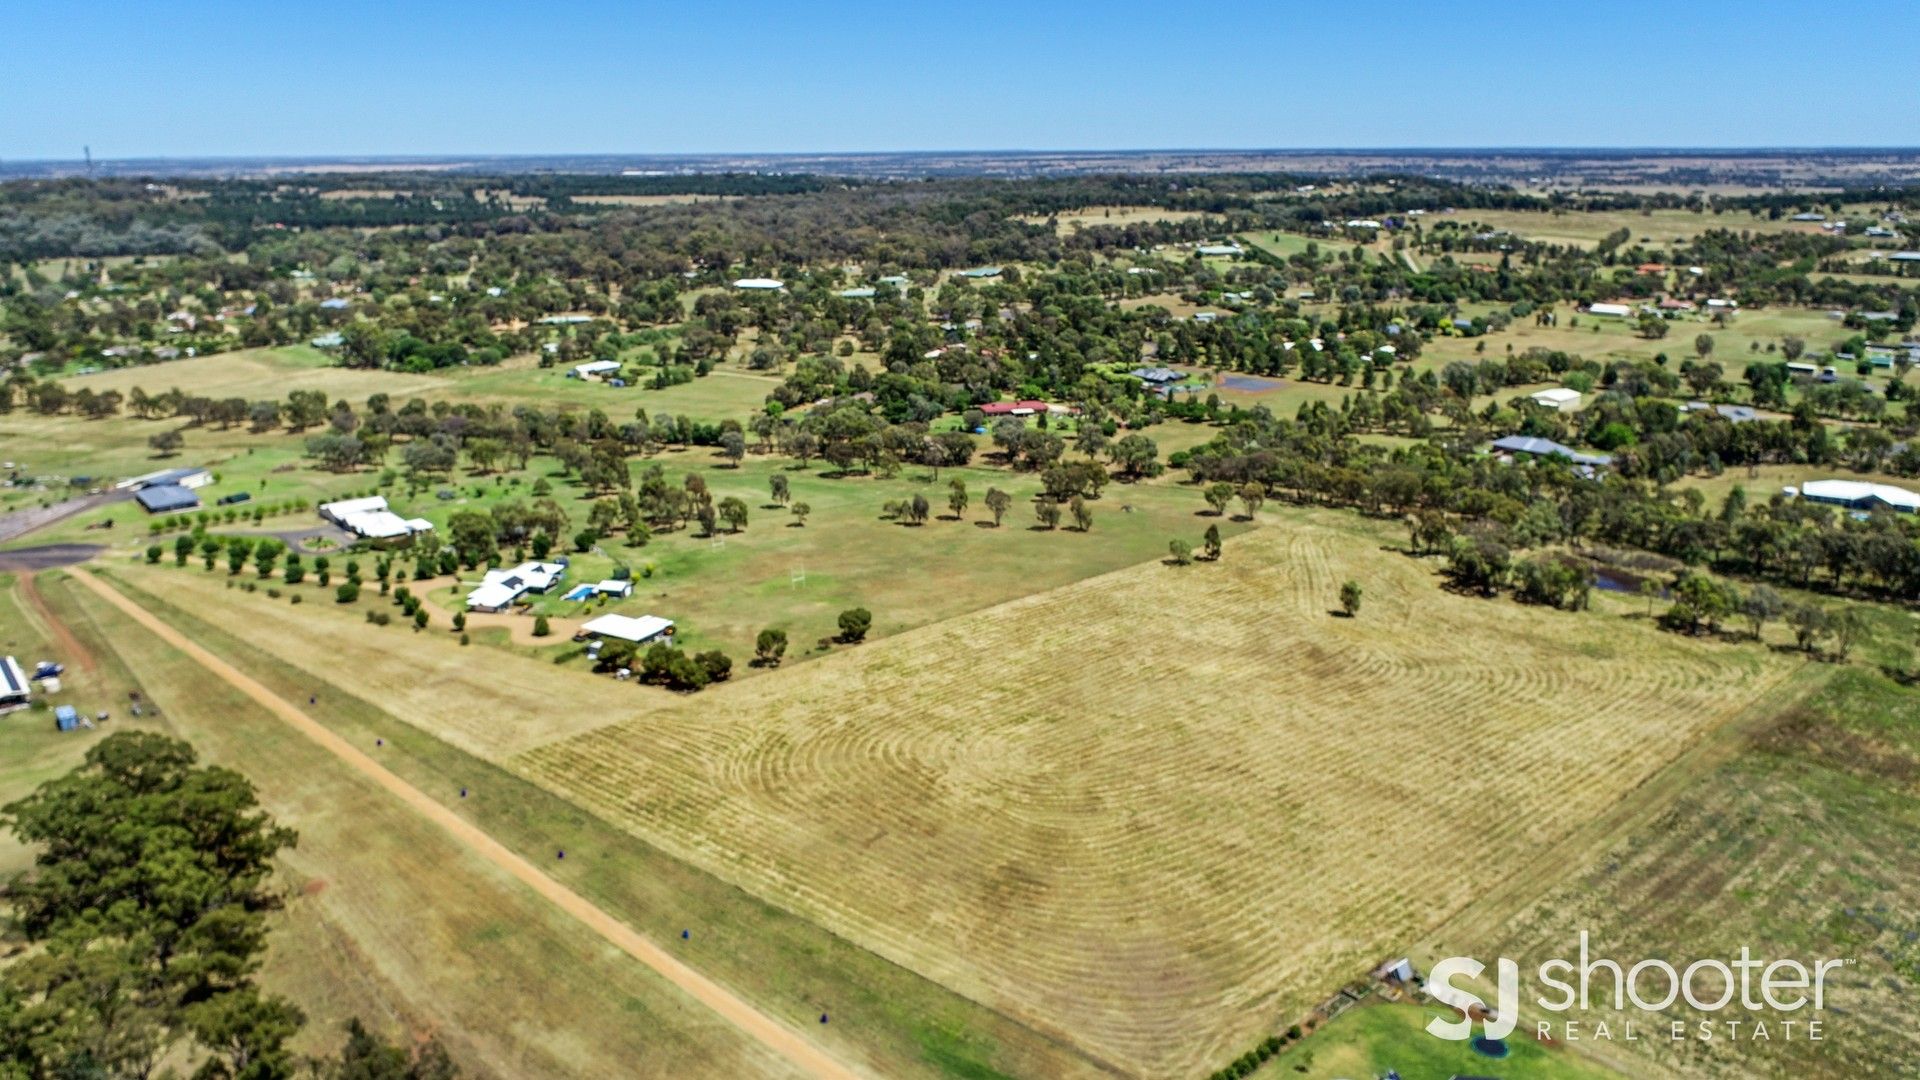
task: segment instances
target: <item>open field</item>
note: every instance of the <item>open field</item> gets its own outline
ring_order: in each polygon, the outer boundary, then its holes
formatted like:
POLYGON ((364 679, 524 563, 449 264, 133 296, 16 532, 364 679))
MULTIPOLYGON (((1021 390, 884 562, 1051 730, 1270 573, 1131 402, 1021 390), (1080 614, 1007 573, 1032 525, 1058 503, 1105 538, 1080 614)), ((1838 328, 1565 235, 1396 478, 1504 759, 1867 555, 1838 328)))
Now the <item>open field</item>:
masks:
POLYGON ((255 400, 266 396, 281 399, 294 390, 320 390, 331 399, 346 398, 359 402, 376 392, 386 392, 401 400, 410 395, 428 393, 438 381, 434 376, 341 367, 326 353, 305 345, 239 351, 105 370, 64 380, 69 389, 118 390, 125 394, 138 386, 155 395, 175 387, 184 393, 218 398, 239 397, 255 400))
MULTIPOLYGON (((1090 207, 1058 213, 1052 216, 1057 233, 1067 235, 1089 226, 1105 226, 1122 227, 1134 224, 1180 221, 1204 217, 1204 212, 1147 206, 1109 206, 1105 207, 1090 207)), ((1016 218, 1029 224, 1044 224, 1049 218, 1041 215, 1026 215, 1016 218)))
MULTIPOLYGON (((378 1032, 406 1041, 437 1032, 464 1066, 479 1076, 671 1074, 791 1075, 776 1058, 533 893, 454 842, 449 835, 368 781, 77 584, 48 575, 41 582, 60 620, 91 646, 115 686, 140 686, 150 700, 163 706, 168 732, 190 740, 205 759, 238 769, 258 785, 264 808, 300 832, 299 845, 281 857, 289 905, 275 920, 263 980, 267 988, 292 995, 312 1017, 302 1042, 314 1048, 338 1042, 344 1021, 357 1014, 378 1032)), ((78 745, 98 735, 64 735, 78 745)))
POLYGON ((1383 547, 1379 528, 1341 515, 1289 511, 1281 522, 1230 543, 1221 565, 1137 566, 705 695, 518 755, 514 766, 644 837, 937 981, 1138 1075, 1205 1071, 1476 897, 1485 883, 1465 868, 1500 863, 1568 832, 1797 664, 1756 648, 1690 644, 1623 620, 1478 601, 1440 591, 1426 565, 1383 547), (1369 609, 1356 621, 1327 614, 1343 576, 1366 582, 1369 609))
MULTIPOLYGON (((672 483, 693 470, 703 473, 715 500, 737 495, 752 508, 746 530, 707 539, 690 529, 656 534, 644 547, 631 548, 610 537, 600 545, 636 573, 650 565, 653 574, 638 581, 635 596, 608 609, 664 615, 681 624, 688 646, 724 649, 744 662, 760 629, 784 628, 792 641, 788 659, 798 660, 817 638, 836 635, 838 613, 862 605, 874 613, 873 637, 916 627, 1162 555, 1171 536, 1184 535, 1196 542, 1212 519, 1195 516, 1206 507, 1195 490, 1168 484, 1111 484, 1093 506, 1092 531, 1036 529, 1031 500, 1041 490, 1036 476, 981 468, 943 469, 937 484, 919 467, 893 478, 833 477, 789 468, 786 459, 749 458, 739 469, 715 468, 710 452, 697 450, 659 456, 672 483), (925 496, 939 515, 920 527, 879 520, 883 503, 917 495, 925 496), (805 502, 813 509, 804 527, 796 527, 786 509, 767 504, 770 476, 787 476, 793 502, 805 502), (992 528, 983 501, 988 487, 1000 487, 1016 500, 1000 529, 992 528), (964 479, 971 501, 962 521, 947 513, 947 484, 964 479)), ((424 515, 441 527, 454 511, 486 506, 508 495, 525 498, 526 488, 484 487, 478 499, 468 481, 459 501, 399 500, 407 513, 424 515)), ((595 579, 614 561, 579 555, 574 581, 595 579)), ((588 605, 543 597, 537 609, 556 615, 583 612, 588 605)), ((449 610, 463 591, 449 589, 433 597, 449 610)), ((585 504, 566 503, 574 522, 585 523, 585 504)), ((1222 521, 1222 531, 1231 536, 1244 525, 1222 521)))
POLYGON ((1608 235, 1623 228, 1630 229, 1634 242, 1662 246, 1679 239, 1689 240, 1711 230, 1819 233, 1818 223, 1773 220, 1743 212, 1716 213, 1675 209, 1561 212, 1473 209, 1425 218, 1427 229, 1446 220, 1505 230, 1532 241, 1591 248, 1608 235))
MULTIPOLYGON (((1504 356, 1510 344, 1516 353, 1534 347, 1566 351, 1591 359, 1621 358, 1647 361, 1665 353, 1673 370, 1694 356, 1694 338, 1703 332, 1716 340, 1709 360, 1723 365, 1726 381, 1739 384, 1747 363, 1758 361, 1780 362, 1784 357, 1764 350, 1790 336, 1803 338, 1810 352, 1823 351, 1852 333, 1822 310, 1788 307, 1771 307, 1743 310, 1725 327, 1716 326, 1704 314, 1672 320, 1666 338, 1650 339, 1637 334, 1632 320, 1591 315, 1565 303, 1556 307, 1558 326, 1538 326, 1531 316, 1514 318, 1506 329, 1476 337, 1437 337, 1424 348, 1421 360, 1431 363, 1504 356), (1484 354, 1475 350, 1484 343, 1484 354)), ((1492 305, 1462 305, 1463 317, 1487 314, 1492 305)), ((1887 376, 1877 375, 1865 381, 1882 387, 1887 376)))
POLYGON ((762 408, 766 398, 779 384, 778 378, 725 366, 691 382, 656 390, 635 386, 617 389, 601 382, 567 378, 568 366, 539 367, 532 357, 516 357, 494 367, 471 367, 429 377, 435 383, 418 394, 429 398, 487 403, 557 405, 599 408, 621 421, 632 417, 635 409, 645 408, 650 415, 685 415, 700 420, 744 419, 762 408))
MULTIPOLYGON (((475 726, 509 719, 504 710, 475 702, 470 687, 438 700, 429 692, 388 699, 385 688, 349 671, 361 661, 298 667, 275 652, 286 646, 273 632, 257 633, 222 603, 205 603, 194 614, 138 586, 164 583, 164 578, 115 567, 101 573, 113 586, 353 744, 377 755, 379 763, 645 935, 672 942, 687 927, 692 936, 674 947, 689 963, 767 1011, 805 1025, 829 1009, 834 1023, 811 1030, 821 1043, 878 1076, 945 1076, 993 1080, 1016 1076, 1091 1076, 1101 1070, 1070 1046, 1034 1032, 659 849, 453 743, 462 738, 448 727, 454 701, 475 726), (223 627, 246 626, 244 641, 223 627)), ((569 694, 584 682, 578 675, 511 657, 485 666, 498 677, 527 683, 548 693, 547 713, 593 706, 569 694)), ((540 1030, 518 1029, 519 1038, 570 1046, 599 1039, 600 1010, 564 1017, 535 1005, 524 1009, 540 1030)), ((506 1075, 758 1075, 696 1064, 683 1071, 653 1069, 643 1064, 601 1070, 579 1063, 506 1075)), ((333 817, 323 769, 302 812, 333 817)), ((562 954, 501 969, 516 972, 577 968, 562 954)), ((647 1036, 645 1010, 615 1001, 626 1013, 619 1022, 647 1036)), ((627 709, 649 707, 667 694, 647 687, 628 698, 627 709)), ((486 923, 482 939, 513 938, 507 921, 486 923)), ((425 636, 404 652, 436 648, 425 636)), ((291 659, 311 661, 311 645, 291 659)), ((495 976, 481 980, 481 989, 499 986, 495 976)), ((457 1031, 462 1021, 449 1017, 445 1027, 457 1031)))
MULTIPOLYGON (((1565 955, 1582 930, 1591 934, 1596 954, 1625 958, 1658 957, 1680 964, 1695 958, 1730 958, 1747 946, 1755 957, 1849 960, 1828 978, 1822 1040, 1787 1039, 1775 1013, 1770 1040, 1670 1041, 1660 1037, 1595 1045, 1630 1073, 1665 1072, 1697 1076, 1909 1075, 1920 1069, 1920 1038, 1912 1024, 1911 986, 1920 970, 1920 816, 1913 801, 1920 769, 1920 704, 1911 692, 1866 668, 1815 672, 1790 699, 1728 730, 1723 747, 1673 779, 1652 813, 1592 850, 1548 868, 1553 884, 1514 909, 1500 904, 1442 930, 1436 950, 1520 958, 1523 976, 1545 957, 1565 955)), ((1669 1021, 1704 1018, 1683 1007, 1656 1014, 1627 1010, 1641 1027, 1664 1031, 1669 1021)), ((1568 1016, 1593 1021, 1612 1014, 1610 993, 1600 992, 1608 1010, 1568 1016)), ((1736 1005, 1719 1019, 1755 1020, 1736 1005)))

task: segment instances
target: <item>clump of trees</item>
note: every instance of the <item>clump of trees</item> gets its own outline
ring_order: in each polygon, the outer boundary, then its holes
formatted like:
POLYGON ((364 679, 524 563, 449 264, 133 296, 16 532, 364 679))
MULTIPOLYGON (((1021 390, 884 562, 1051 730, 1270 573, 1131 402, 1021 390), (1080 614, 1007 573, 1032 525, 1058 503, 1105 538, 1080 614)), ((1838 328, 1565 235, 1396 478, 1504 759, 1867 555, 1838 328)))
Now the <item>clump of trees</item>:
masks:
POLYGON ((0 1075, 34 1080, 83 1077, 130 1078, 151 1076, 168 1058, 197 1057, 202 1080, 284 1080, 303 1075, 325 1080, 451 1080, 459 1073, 437 1040, 409 1053, 382 1042, 353 1020, 345 1048, 333 1058, 302 1060, 288 1045, 307 1020, 292 1000, 262 990, 254 980, 267 946, 269 917, 283 902, 272 882, 276 854, 296 844, 297 835, 261 810, 252 784, 231 769, 199 765, 189 744, 149 732, 116 732, 90 747, 82 764, 0 811, 0 821, 34 852, 34 867, 10 885, 7 930, 16 954, 0 970, 0 1075))

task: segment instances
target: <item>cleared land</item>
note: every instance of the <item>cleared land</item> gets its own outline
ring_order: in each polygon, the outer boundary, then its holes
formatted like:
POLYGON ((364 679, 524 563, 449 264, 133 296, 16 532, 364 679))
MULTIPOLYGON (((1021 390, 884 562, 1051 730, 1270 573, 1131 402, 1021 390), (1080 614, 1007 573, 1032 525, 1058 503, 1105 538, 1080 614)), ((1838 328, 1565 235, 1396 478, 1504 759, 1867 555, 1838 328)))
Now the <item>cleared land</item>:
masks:
POLYGON ((465 819, 452 812, 376 762, 373 758, 260 683, 239 671, 85 571, 75 570, 72 577, 154 635, 193 660, 389 795, 443 830, 462 848, 526 886, 556 908, 575 919, 732 1024, 768 1050, 811 1076, 852 1078, 856 1074, 798 1034, 712 982, 545 873, 465 819))
MULTIPOLYGON (((1121 227, 1137 224, 1186 220, 1205 216, 1203 212, 1147 206, 1109 206, 1105 207, 1090 207, 1061 212, 1051 216, 1057 232, 1066 235, 1089 226, 1104 226, 1121 227)), ((1016 219, 1031 224, 1043 224, 1050 219, 1044 215, 1024 215, 1016 219)))
POLYGON ((1483 890, 1476 870, 1550 842, 1613 801, 1790 666, 1760 649, 1699 646, 1618 621, 1463 598, 1438 590, 1427 565, 1383 549, 1378 529, 1345 517, 1302 513, 1232 543, 1221 565, 1134 567, 684 702, 519 755, 515 766, 615 822, 942 983, 1142 1076, 1205 1071, 1483 890), (1356 621, 1327 613, 1343 577, 1366 581, 1369 609, 1356 621))
MULTIPOLYGON (((1435 948, 1523 958, 1523 974, 1541 957, 1563 955, 1582 929, 1590 932, 1596 951, 1614 957, 1731 958, 1744 946, 1767 959, 1847 958, 1852 962, 1829 977, 1823 1040, 1786 1039, 1777 1015, 1751 1015, 1735 1007, 1717 1019, 1770 1020, 1772 1038, 1674 1042, 1661 1038, 1597 1045, 1633 1075, 1651 1071, 1710 1077, 1911 1074, 1920 1069, 1920 1035, 1913 1029, 1910 987, 1920 967, 1920 815, 1913 800, 1920 776, 1920 703, 1910 691, 1869 670, 1851 667, 1810 672, 1793 698, 1732 729, 1708 759, 1685 771, 1653 813, 1594 849, 1551 868, 1551 885, 1494 921, 1481 914, 1445 928, 1435 948)), ((1683 1006, 1656 1015, 1627 1010, 1645 1029, 1704 1019, 1683 1006)), ((1584 1016, 1588 1022, 1615 1015, 1610 1008, 1584 1016)), ((1716 996, 1710 977, 1701 992, 1716 996)))
MULTIPOLYGON (((339 1041, 345 1021, 356 1015, 390 1038, 411 1040, 440 1033, 464 1068, 483 1078, 546 1075, 795 1075, 776 1057, 506 874, 456 843, 447 833, 271 715, 252 699, 182 658, 179 651, 100 598, 53 574, 40 579, 50 608, 98 660, 98 693, 121 697, 134 686, 164 712, 145 721, 192 742, 205 759, 240 770, 258 785, 264 808, 300 832, 300 844, 281 858, 288 905, 275 920, 262 982, 295 998, 311 1018, 300 1046, 316 1050, 339 1041)), ((129 723, 118 706, 115 719, 103 731, 62 734, 16 714, 0 725, 9 750, 26 741, 46 744, 32 773, 9 764, 1 774, 9 798, 74 760, 107 731, 129 723)))
POLYGON ((1606 236, 1624 228, 1630 230, 1634 242, 1664 244, 1680 240, 1690 240, 1709 230, 1819 233, 1818 223, 1775 220, 1742 212, 1716 213, 1673 209, 1560 212, 1477 209, 1426 218, 1428 228, 1442 221, 1456 221, 1509 231, 1529 240, 1591 248, 1606 236))
MULTIPOLYGON (((1072 1047, 1040 1035, 596 818, 579 807, 456 746, 446 724, 501 724, 592 708, 570 693, 593 681, 547 664, 499 664, 497 654, 460 650, 473 667, 544 688, 548 702, 540 716, 509 715, 468 690, 384 700, 361 668, 435 645, 433 635, 372 635, 364 625, 337 635, 311 626, 293 658, 311 662, 317 635, 341 661, 304 671, 275 652, 288 644, 275 633, 255 633, 259 597, 222 589, 215 598, 194 598, 192 612, 133 584, 159 586, 167 577, 119 567, 100 571, 124 592, 285 699, 309 703, 301 709, 356 746, 373 749, 382 764, 628 924, 658 940, 677 941, 683 928, 692 933, 674 949, 764 1010, 808 1026, 829 1010, 833 1023, 811 1029, 823 1044, 881 1076, 1072 1077, 1101 1071, 1072 1047), (225 627, 244 627, 244 641, 225 627)), ((610 999, 620 1010, 522 1006, 513 1026, 469 1013, 446 1021, 455 1031, 472 1022, 511 1045, 514 1038, 592 1049, 648 1036, 642 1007, 610 999)), ((289 764, 303 780, 319 772, 310 795, 281 817, 304 828, 310 814, 329 829, 370 830, 384 844, 383 820, 353 812, 336 813, 324 770, 289 764)), ((696 1064, 679 1071, 644 1063, 594 1068, 586 1059, 532 1072, 541 1075, 743 1075, 743 1070, 696 1064)), ((345 952, 391 947, 387 937, 406 924, 383 907, 337 931, 345 952)), ((580 970, 562 953, 501 965, 498 972, 580 970)), ((236 732, 248 747, 281 740, 310 745, 275 721, 263 733, 236 732)), ((628 709, 652 707, 666 692, 629 686, 628 709)), ((482 942, 520 939, 502 931, 517 924, 505 917, 478 930, 482 942)), ((168 664, 166 652, 148 662, 205 682, 194 665, 168 664)), ((476 977, 465 968, 451 975, 482 991, 503 976, 476 977)), ((379 805, 417 823, 419 817, 384 800, 379 805)), ((395 850, 409 850, 404 833, 393 838, 395 850)), ((431 967, 414 977, 438 979, 431 967)), ((443 990, 426 990, 428 1004, 443 990)))
POLYGON ((100 371, 63 380, 70 389, 117 390, 126 393, 139 386, 154 395, 175 387, 187 394, 217 398, 242 397, 253 400, 268 396, 282 401, 293 390, 321 390, 331 398, 361 399, 381 391, 399 398, 427 392, 442 380, 433 376, 340 367, 330 355, 305 345, 231 352, 100 371))

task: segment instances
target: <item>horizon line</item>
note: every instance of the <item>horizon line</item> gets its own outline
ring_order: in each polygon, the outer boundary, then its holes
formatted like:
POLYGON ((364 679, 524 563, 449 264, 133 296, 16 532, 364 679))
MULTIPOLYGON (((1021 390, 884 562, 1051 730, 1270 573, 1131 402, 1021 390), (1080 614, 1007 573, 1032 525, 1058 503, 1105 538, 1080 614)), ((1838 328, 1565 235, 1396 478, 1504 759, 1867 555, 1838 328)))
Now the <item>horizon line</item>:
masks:
POLYGON ((59 157, 0 157, 0 165, 74 165, 149 162, 315 162, 338 161, 448 162, 475 158, 489 160, 643 158, 670 159, 735 158, 843 158, 969 156, 995 157, 1032 156, 1194 154, 1303 156, 1308 155, 1450 155, 1529 154, 1751 155, 1784 153, 1920 155, 1920 145, 1835 144, 1831 145, 1544 145, 1507 144, 1478 146, 1166 147, 832 150, 532 151, 438 151, 423 153, 284 153, 140 154, 123 156, 59 157))

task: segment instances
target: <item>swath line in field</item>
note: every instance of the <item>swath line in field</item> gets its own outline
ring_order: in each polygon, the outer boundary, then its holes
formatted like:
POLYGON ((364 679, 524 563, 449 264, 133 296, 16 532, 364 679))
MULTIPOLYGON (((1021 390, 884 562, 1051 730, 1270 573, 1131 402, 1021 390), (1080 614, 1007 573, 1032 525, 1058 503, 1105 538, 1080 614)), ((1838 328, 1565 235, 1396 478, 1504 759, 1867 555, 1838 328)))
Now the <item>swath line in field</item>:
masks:
POLYGON ((76 567, 68 570, 74 579, 157 636, 231 685, 397 798, 448 831, 459 842, 509 874, 771 1050, 810 1075, 837 1080, 853 1080, 860 1075, 802 1036, 701 974, 579 894, 553 878, 479 828, 390 771, 355 746, 243 672, 201 646, 89 572, 76 567))

